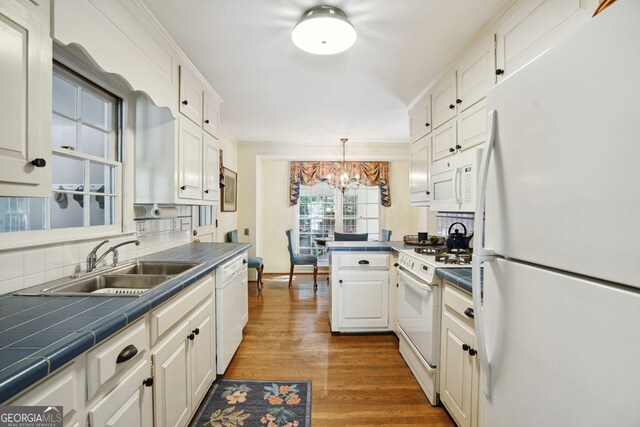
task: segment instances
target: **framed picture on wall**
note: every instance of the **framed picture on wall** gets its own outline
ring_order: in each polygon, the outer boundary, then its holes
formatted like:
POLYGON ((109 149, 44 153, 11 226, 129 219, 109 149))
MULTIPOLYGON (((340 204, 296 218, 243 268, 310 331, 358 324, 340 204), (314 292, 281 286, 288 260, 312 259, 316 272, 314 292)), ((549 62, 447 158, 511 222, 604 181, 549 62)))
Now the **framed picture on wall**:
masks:
POLYGON ((237 173, 225 167, 223 168, 224 176, 224 186, 221 190, 221 200, 222 198, 221 211, 224 212, 236 212, 237 208, 237 173))

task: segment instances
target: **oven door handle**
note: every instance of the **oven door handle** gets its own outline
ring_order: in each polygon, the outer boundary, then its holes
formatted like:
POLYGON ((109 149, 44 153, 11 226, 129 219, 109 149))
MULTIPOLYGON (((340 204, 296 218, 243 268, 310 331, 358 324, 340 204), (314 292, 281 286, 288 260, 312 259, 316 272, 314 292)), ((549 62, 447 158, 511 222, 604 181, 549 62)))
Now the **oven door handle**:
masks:
POLYGON ((399 274, 406 280, 406 283, 416 290, 423 293, 428 293, 432 292, 432 286, 425 283, 423 287, 419 281, 415 279, 407 272, 399 266, 398 270, 399 274), (427 286, 426 289, 424 286, 427 286))

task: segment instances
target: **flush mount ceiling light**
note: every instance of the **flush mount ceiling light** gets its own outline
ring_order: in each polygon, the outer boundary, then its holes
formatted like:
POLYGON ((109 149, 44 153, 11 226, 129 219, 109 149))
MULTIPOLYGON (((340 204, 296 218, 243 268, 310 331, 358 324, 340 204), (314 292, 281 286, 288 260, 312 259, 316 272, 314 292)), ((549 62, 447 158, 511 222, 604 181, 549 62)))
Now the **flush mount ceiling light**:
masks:
POLYGON ((344 11, 336 7, 323 5, 314 7, 307 10, 302 16, 292 31, 292 41, 300 49, 309 53, 320 55, 328 55, 340 53, 350 48, 355 43, 357 36, 356 32, 352 24, 348 21, 347 16, 344 11))

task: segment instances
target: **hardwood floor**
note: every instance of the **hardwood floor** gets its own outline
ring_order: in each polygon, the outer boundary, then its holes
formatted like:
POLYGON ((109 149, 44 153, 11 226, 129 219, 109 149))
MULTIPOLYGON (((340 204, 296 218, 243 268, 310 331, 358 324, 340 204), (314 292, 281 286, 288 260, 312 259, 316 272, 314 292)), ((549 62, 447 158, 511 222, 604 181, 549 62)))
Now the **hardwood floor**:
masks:
POLYGON ((255 282, 249 282, 249 322, 244 331, 244 338, 224 377, 230 379, 275 380, 311 380, 313 393, 312 408, 312 426, 381 426, 388 425, 451 426, 455 425, 444 409, 430 404, 398 351, 398 341, 395 335, 332 335, 330 331, 328 309, 328 288, 324 274, 318 278, 318 292, 314 293, 312 275, 296 275, 290 291, 287 275, 265 275, 263 291, 257 294, 255 282))

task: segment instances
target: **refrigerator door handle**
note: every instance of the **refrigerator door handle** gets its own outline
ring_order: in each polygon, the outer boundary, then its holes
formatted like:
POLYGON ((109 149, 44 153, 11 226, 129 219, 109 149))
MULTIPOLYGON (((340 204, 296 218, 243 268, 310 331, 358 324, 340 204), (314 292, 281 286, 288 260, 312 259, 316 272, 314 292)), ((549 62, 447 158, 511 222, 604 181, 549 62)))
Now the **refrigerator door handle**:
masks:
POLYGON ((491 367, 488 360, 488 356, 484 326, 484 315, 482 307, 481 267, 483 262, 491 262, 494 258, 494 251, 484 248, 484 221, 487 181, 489 166, 495 143, 497 119, 497 114, 496 110, 491 110, 488 115, 489 135, 478 194, 476 201, 474 235, 479 247, 474 249, 474 253, 472 271, 472 293, 474 306, 475 326, 481 368, 484 374, 482 388, 485 395, 489 398, 491 397, 491 367))

